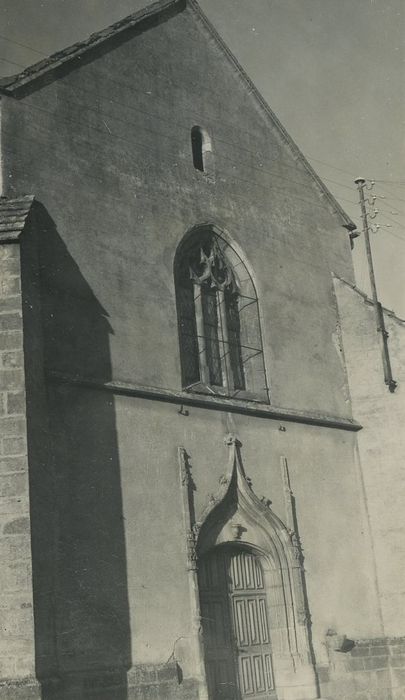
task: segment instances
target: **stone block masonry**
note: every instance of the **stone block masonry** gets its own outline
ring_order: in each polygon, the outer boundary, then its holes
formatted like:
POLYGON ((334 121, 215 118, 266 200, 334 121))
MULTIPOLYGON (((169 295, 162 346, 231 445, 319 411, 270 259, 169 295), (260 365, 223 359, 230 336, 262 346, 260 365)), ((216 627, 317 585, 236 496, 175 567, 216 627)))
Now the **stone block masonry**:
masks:
POLYGON ((28 472, 25 399, 25 382, 23 362, 23 341, 20 260, 20 247, 18 242, 0 244, 0 560, 0 679, 0 696, 5 699, 12 698, 38 698, 37 685, 34 679, 34 636, 28 472))
POLYGON ((76 673, 58 680, 55 679, 48 684, 44 684, 45 697, 54 696, 61 700, 198 700, 198 690, 196 682, 191 679, 183 680, 175 662, 168 662, 164 664, 135 664, 127 674, 124 669, 120 670, 101 670, 85 673, 76 673))
POLYGON ((321 697, 333 700, 405 700, 405 638, 381 638, 356 640, 352 649, 348 652, 336 651, 333 647, 334 637, 327 637, 327 644, 330 662, 328 667, 322 665, 317 669, 321 692, 321 697))

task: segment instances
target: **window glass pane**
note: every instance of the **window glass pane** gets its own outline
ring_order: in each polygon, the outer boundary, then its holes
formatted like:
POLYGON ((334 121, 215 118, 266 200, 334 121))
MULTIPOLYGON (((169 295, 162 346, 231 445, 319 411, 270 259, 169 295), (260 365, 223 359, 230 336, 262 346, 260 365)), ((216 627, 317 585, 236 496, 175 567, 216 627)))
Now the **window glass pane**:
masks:
POLYGON ((186 286, 178 286, 179 323, 183 382, 186 386, 200 381, 199 358, 199 351, 198 347, 194 305, 193 285, 191 283, 186 286))
POLYGON ((223 385, 222 371, 220 355, 220 350, 218 330, 218 318, 217 295, 215 290, 203 285, 201 288, 201 294, 204 324, 204 332, 206 343, 206 357, 209 373, 209 378, 210 384, 221 386, 223 385))
POLYGON ((238 296, 235 294, 225 293, 225 300, 227 324, 229 348, 228 353, 230 367, 233 378, 233 385, 235 389, 245 390, 245 381, 241 345, 241 334, 238 301, 238 296))

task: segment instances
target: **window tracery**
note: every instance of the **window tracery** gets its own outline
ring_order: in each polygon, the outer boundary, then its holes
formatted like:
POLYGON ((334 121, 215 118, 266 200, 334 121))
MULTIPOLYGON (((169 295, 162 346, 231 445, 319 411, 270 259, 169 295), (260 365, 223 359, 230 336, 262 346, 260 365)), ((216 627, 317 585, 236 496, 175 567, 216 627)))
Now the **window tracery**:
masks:
POLYGON ((267 401, 267 387, 264 368, 257 297, 252 280, 243 262, 227 242, 208 227, 201 227, 182 246, 178 255, 176 271, 176 285, 183 384, 186 389, 267 401))

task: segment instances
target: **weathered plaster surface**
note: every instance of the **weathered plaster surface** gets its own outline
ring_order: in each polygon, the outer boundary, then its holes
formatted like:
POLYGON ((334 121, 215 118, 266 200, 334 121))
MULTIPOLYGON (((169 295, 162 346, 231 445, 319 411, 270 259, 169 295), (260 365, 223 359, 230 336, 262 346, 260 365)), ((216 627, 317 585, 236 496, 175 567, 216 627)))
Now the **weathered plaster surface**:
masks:
MULTIPOLYGON (((195 697, 192 665, 187 657, 190 623, 184 524, 182 520, 177 451, 182 444, 190 456, 199 512, 216 490, 227 460, 222 437, 230 431, 239 434, 245 468, 258 495, 266 496, 281 519, 286 517, 280 458, 287 457, 305 557, 305 570, 316 660, 323 669, 335 664, 324 643, 329 628, 357 640, 402 634, 392 610, 398 596, 400 561, 384 554, 398 535, 395 497, 400 461, 388 464, 377 440, 382 414, 390 432, 392 398, 377 389, 378 362, 366 305, 352 302, 353 291, 343 288, 336 303, 332 272, 354 282, 349 241, 341 221, 273 125, 269 123, 202 24, 188 10, 120 45, 18 99, 4 98, 2 133, 7 196, 34 193, 32 237, 24 233, 21 241, 30 485, 33 576, 27 576, 27 591, 34 587, 36 671, 52 698, 63 681, 62 700, 90 696, 95 683, 99 697, 118 698, 140 697, 195 697), (288 411, 366 422, 364 434, 330 426, 279 420, 206 407, 159 401, 113 391, 114 384, 148 386, 157 391, 181 392, 173 271, 176 247, 191 226, 212 221, 242 250, 256 281, 260 306, 265 357, 272 405, 288 411), (196 123, 210 131, 215 155, 215 178, 208 179, 192 165, 190 131, 196 123), (88 380, 88 386, 54 381, 60 375, 88 380), (357 375, 355 359, 360 356, 370 375, 357 375), (370 381, 375 390, 374 408, 365 405, 370 381), (394 475, 391 491, 381 489, 383 462, 385 483, 394 475), (191 684, 178 686, 177 671, 191 684), (387 506, 394 513, 381 525, 387 506)), ((32 612, 23 625, 24 654, 8 645, 2 648, 3 677, 32 674, 34 641, 32 612)), ((14 471, 9 487, 15 490, 23 477, 24 498, 17 505, 18 517, 28 514, 25 453, 25 477, 14 471)), ((19 346, 8 348, 9 330, 1 334, 1 355, 22 350, 21 311, 17 311, 19 346)), ((344 697, 340 670, 329 697, 344 697)), ((11 391, 24 391, 24 382, 11 391)))
POLYGON ((384 382, 383 367, 374 314, 372 305, 348 285, 336 279, 336 287, 339 304, 344 345, 354 412, 364 429, 358 434, 358 449, 371 532, 374 546, 377 576, 384 630, 388 636, 402 635, 404 630, 404 616, 397 613, 405 608, 405 593, 403 589, 405 519, 403 507, 405 496, 404 464, 405 438, 404 430, 405 416, 404 384, 405 376, 405 323, 391 314, 385 312, 385 322, 389 337, 388 342, 394 379, 399 383, 396 392, 390 393, 384 382))
MULTIPOLYGON (((276 405, 349 416, 350 410, 339 387, 345 383, 340 362, 330 339, 336 324, 330 270, 353 279, 348 235, 304 168, 291 154, 277 130, 255 104, 231 66, 189 11, 184 12, 20 100, 6 98, 3 127, 7 194, 33 191, 48 215, 43 255, 44 292, 54 306, 56 293, 72 296, 71 304, 53 322, 68 328, 79 313, 90 337, 94 332, 95 320, 86 316, 86 294, 79 288, 73 291, 68 259, 70 255, 100 304, 100 314, 111 322, 110 344, 111 378, 151 386, 180 387, 180 380, 172 267, 177 244, 190 227, 210 220, 226 231, 244 253, 257 282, 272 400, 276 405), (192 167, 190 130, 197 122, 211 133, 215 157, 215 183, 192 167), (57 274, 55 259, 62 255, 67 265, 57 274), (156 327, 165 350, 163 354, 156 337, 156 327)), ((65 338, 65 347, 52 340, 50 309, 46 319, 53 369, 71 369, 75 361, 91 375, 102 379, 107 371, 101 353, 86 361, 73 338, 65 338)))

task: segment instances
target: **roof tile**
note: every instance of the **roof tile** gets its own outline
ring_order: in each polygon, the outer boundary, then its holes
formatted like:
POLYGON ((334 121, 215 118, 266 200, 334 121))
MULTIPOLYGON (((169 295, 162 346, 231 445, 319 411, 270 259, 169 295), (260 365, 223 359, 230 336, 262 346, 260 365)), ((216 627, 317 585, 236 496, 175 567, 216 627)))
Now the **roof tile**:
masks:
POLYGON ((34 199, 34 195, 25 195, 17 198, 11 199, 4 197, 0 197, 0 243, 12 242, 17 240, 23 230, 34 199))

